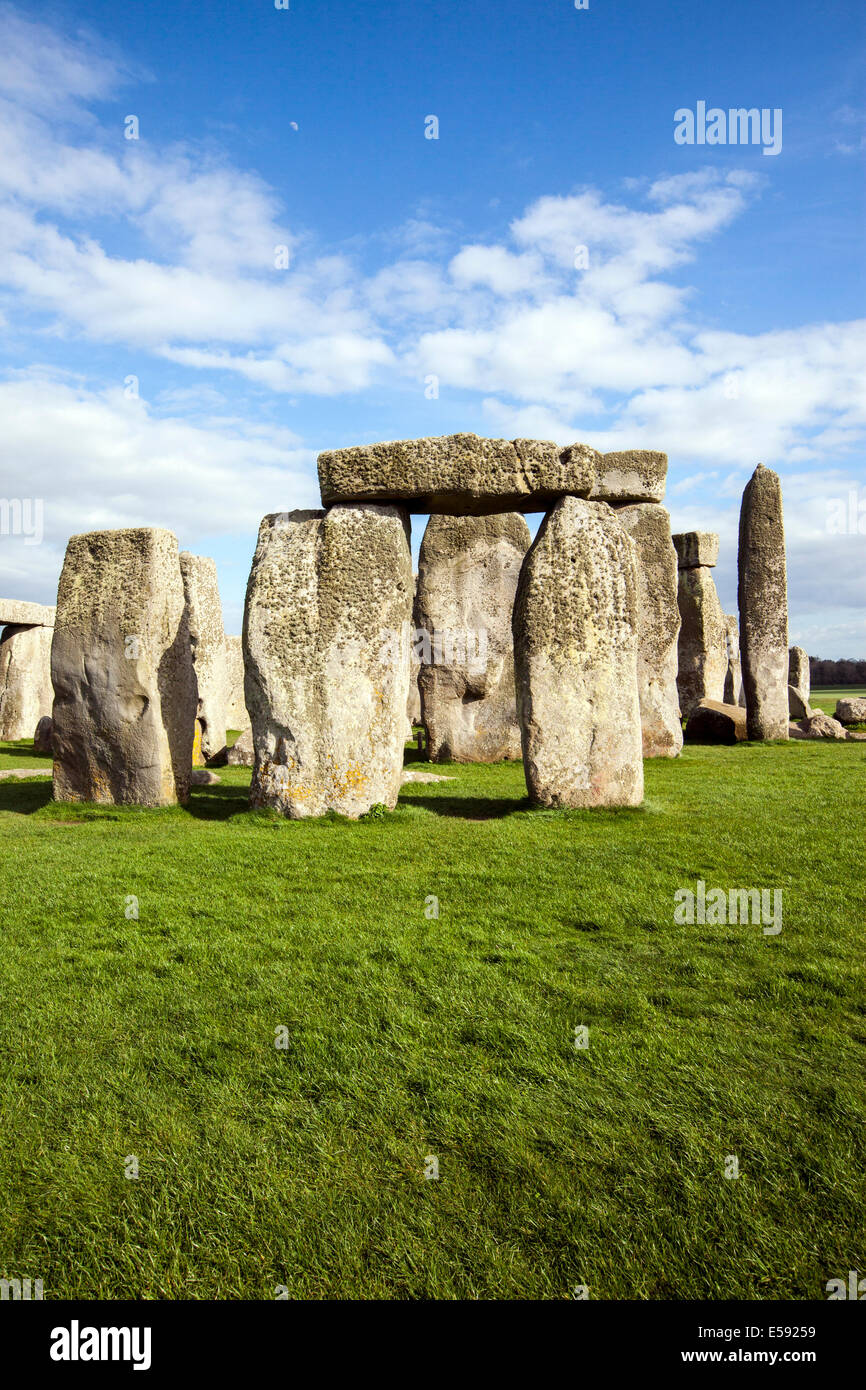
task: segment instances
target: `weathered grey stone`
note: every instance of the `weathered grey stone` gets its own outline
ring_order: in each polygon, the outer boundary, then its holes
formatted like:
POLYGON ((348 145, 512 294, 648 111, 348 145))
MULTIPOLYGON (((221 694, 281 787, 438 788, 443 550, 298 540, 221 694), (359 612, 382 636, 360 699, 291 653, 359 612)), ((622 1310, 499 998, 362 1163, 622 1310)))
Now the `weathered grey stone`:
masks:
POLYGON ((44 626, 25 627, 9 625, 4 628, 0 640, 0 741, 14 741, 32 738, 41 716, 51 713, 53 698, 50 663, 53 628, 44 626))
POLYGON ((866 722, 866 698, 856 697, 837 699, 835 714, 835 719, 843 724, 866 722))
POLYGON ((794 646, 789 649, 788 658, 788 685, 795 687, 804 702, 808 703, 811 690, 810 671, 810 658, 804 647, 794 646))
POLYGON ((52 655, 52 676, 54 687, 54 795, 56 800, 159 806, 188 800, 197 696, 176 537, 165 529, 140 528, 88 533, 69 540, 60 581, 52 655))
POLYGON ((43 715, 38 722, 34 734, 34 753, 43 754, 53 754, 53 718, 49 715, 43 715))
POLYGON ((396 506, 335 506, 327 513, 303 511, 268 516, 263 520, 248 585, 244 627, 247 707, 251 714, 255 755, 250 801, 256 807, 271 807, 292 818, 315 816, 333 810, 354 818, 380 803, 393 808, 399 793, 404 749, 409 673, 409 643, 413 590, 407 514, 396 506))
POLYGON ((324 452, 317 459, 322 498, 325 505, 344 502, 399 502, 413 512, 481 515, 509 510, 542 511, 561 493, 586 495, 594 485, 596 462, 601 456, 591 447, 577 443, 562 450, 550 441, 489 439, 468 433, 439 437, 371 444, 324 452))
POLYGON ((227 675, 227 703, 226 716, 228 729, 244 731, 250 727, 250 718, 245 704, 244 681, 244 667, 242 635, 225 637, 225 655, 227 675))
POLYGON ((228 701, 228 674, 225 639, 216 565, 214 559, 183 552, 179 556, 186 602, 193 663, 198 688, 197 721, 200 732, 200 749, 203 760, 208 761, 226 745, 228 701))
POLYGON ((677 685, 682 716, 685 720, 704 699, 723 703, 728 666, 727 633, 725 618, 710 569, 705 567, 678 570, 678 603, 681 619, 678 649, 678 668, 677 685))
POLYGON ((798 720, 811 718, 814 712, 800 691, 794 686, 789 684, 787 688, 788 694, 789 719, 798 720))
POLYGON ((683 734, 677 687, 679 616, 677 597, 677 561, 671 538, 669 513, 655 503, 640 503, 616 508, 615 514, 635 543, 637 549, 639 602, 638 611, 638 682, 644 757, 678 756, 682 748, 683 734))
POLYGON ((685 739, 687 743, 713 743, 732 744, 747 739, 746 713, 744 708, 735 704, 710 700, 702 700, 692 711, 686 724, 685 739))
POLYGON ((12 625, 21 626, 45 626, 52 627, 55 621, 56 607, 26 601, 5 599, 0 599, 0 626, 12 625))
POLYGON ((813 711, 809 717, 791 723, 790 727, 789 736, 795 738, 826 739, 842 741, 852 737, 845 729, 841 723, 820 711, 813 711))
POLYGON ((724 703, 746 707, 742 681, 738 620, 736 615, 725 614, 727 654, 727 668, 724 689, 724 703))
POLYGON ((255 759, 252 728, 248 728, 241 732, 232 747, 227 749, 226 756, 227 765, 253 767, 255 759))
POLYGON ((523 563, 513 613, 515 671, 526 780, 532 801, 547 806, 588 807, 640 804, 643 793, 642 743, 638 689, 638 586, 636 546, 608 505, 565 496, 550 509, 523 563))
POLYGON ((191 770, 190 786, 200 786, 218 784, 222 781, 219 775, 207 768, 194 768, 191 770))
POLYGON ((749 739, 759 740, 788 739, 788 626, 786 564, 781 486, 777 474, 759 464, 744 491, 740 513, 738 567, 738 596, 742 661, 749 739))
POLYGON ((591 499, 613 503, 661 502, 665 494, 668 459, 665 453, 642 450, 605 453, 596 463, 595 482, 589 495, 591 499))
POLYGON ((416 647, 422 655, 419 679, 423 723, 427 729, 429 758, 433 761, 488 762, 522 757, 515 697, 511 617, 520 569, 531 540, 528 525, 520 513, 508 512, 483 517, 431 515, 421 544, 415 609, 416 647))
POLYGON ((694 532, 676 533, 672 537, 680 569, 716 567, 719 550, 719 537, 717 533, 694 532))

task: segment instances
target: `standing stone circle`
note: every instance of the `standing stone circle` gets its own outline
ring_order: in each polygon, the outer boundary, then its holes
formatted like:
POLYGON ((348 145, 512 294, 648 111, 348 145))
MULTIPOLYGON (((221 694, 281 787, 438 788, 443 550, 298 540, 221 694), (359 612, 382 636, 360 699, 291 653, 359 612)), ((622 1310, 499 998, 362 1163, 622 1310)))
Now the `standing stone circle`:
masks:
POLYGON ((196 719, 200 730, 200 749, 203 760, 207 762, 225 748, 228 705, 228 676, 222 615, 216 565, 214 559, 183 552, 179 556, 186 602, 193 663, 197 684, 198 698, 196 719))
POLYGON ((738 597, 742 662, 749 738, 754 740, 787 739, 789 718, 788 683, 788 623, 786 565, 781 485, 778 474, 759 464, 744 491, 740 514, 738 568, 738 597))
POLYGON ((0 636, 0 741, 15 741, 32 738, 39 720, 45 715, 50 715, 53 702, 53 690, 51 682, 51 649, 53 628, 49 626, 31 626, 7 625, 0 636))
POLYGON ((608 505, 565 496, 555 504, 543 522, 522 567, 513 614, 515 669, 526 778, 531 800, 544 806, 571 807, 639 805, 643 794, 642 744, 638 687, 638 583, 636 546, 608 505))
POLYGON ((662 506, 652 503, 639 503, 616 508, 615 515, 636 544, 638 565, 638 684, 644 757, 676 757, 682 751, 683 739, 677 684, 678 658, 678 639, 681 623, 677 598, 677 556, 672 543, 669 514, 662 506))
POLYGON ((243 631, 246 703, 251 717, 255 755, 251 789, 251 805, 271 808, 290 818, 317 816, 332 810, 355 819, 378 803, 393 808, 399 794, 404 751, 409 674, 409 642, 413 592, 408 515, 399 507, 364 504, 268 515, 263 519, 248 584, 243 631))
POLYGON ((56 800, 160 806, 188 800, 196 703, 196 689, 177 543, 173 533, 155 527, 95 532, 70 538, 59 585, 51 664, 54 692, 54 795, 56 800))
POLYGON ((429 520, 421 544, 415 609, 416 641, 422 653, 419 683, 429 757, 432 761, 489 762, 522 757, 516 706, 511 619, 520 568, 531 541, 528 525, 520 513, 508 512, 480 517, 433 515, 429 520))

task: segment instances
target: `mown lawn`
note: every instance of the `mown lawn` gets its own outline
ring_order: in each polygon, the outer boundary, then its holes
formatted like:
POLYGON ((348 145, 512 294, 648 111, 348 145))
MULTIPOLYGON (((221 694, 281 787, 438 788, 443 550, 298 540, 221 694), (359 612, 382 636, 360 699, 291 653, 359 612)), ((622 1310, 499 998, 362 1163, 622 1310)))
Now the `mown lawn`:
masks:
MULTIPOLYGON (((396 813, 364 820, 285 823, 246 810, 247 769, 223 769, 221 786, 195 791, 190 809, 151 812, 53 804, 48 783, 0 782, 2 1054, 0 1149, 0 1276, 43 1278, 46 1297, 272 1299, 279 1285, 298 1298, 569 1298, 580 1283, 593 1299, 824 1298, 826 1280, 865 1268, 866 1002, 863 977, 866 744, 800 743, 688 749, 679 761, 646 764, 646 806, 631 812, 541 812, 527 807, 521 766, 435 767, 454 781, 406 786, 396 813), (701 878, 710 886, 783 889, 783 931, 771 938, 757 925, 676 925, 673 893, 701 878), (575 1026, 589 1027, 589 1049, 575 1048, 575 1026), (727 1155, 737 1156, 740 1178, 725 1178, 727 1155)), ((23 766, 7 745, 2 763, 23 766)))

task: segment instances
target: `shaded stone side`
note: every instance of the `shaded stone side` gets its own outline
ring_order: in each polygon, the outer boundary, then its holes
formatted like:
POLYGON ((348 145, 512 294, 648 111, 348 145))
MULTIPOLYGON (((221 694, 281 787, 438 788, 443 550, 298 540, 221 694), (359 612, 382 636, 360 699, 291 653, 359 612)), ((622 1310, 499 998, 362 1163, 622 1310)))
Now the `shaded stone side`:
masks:
POLYGON ((427 730, 429 755, 432 761, 489 762, 522 757, 515 696, 511 616, 521 565, 530 544, 529 528, 522 515, 512 512, 481 517, 432 515, 421 543, 415 615, 418 642, 422 655, 419 679, 423 722, 427 730))
POLYGON ((798 691, 804 702, 808 703, 811 690, 810 661, 808 653, 801 646, 793 646, 789 649, 788 658, 788 684, 798 691))
POLYGON ((409 644, 413 589, 407 514, 398 508, 361 505, 269 515, 263 519, 248 584, 244 623, 245 696, 252 723, 254 750, 251 805, 271 808, 291 818, 318 816, 331 810, 356 818, 376 804, 395 806, 401 784, 409 675, 409 644))
POLYGON ((53 628, 46 626, 7 625, 0 636, 0 740, 11 741, 33 738, 37 725, 42 717, 51 713, 53 702, 50 662, 53 628))
POLYGON ((644 503, 616 508, 615 515, 636 544, 638 563, 638 682, 644 757, 675 757, 682 751, 683 735, 677 686, 679 632, 681 623, 677 598, 677 557, 672 543, 669 513, 658 504, 644 503))
POLYGON ((81 534, 69 540, 60 581, 51 663, 54 688, 54 799, 157 806, 188 800, 197 696, 177 542, 171 532, 151 527, 81 534))
POLYGON ((678 647, 678 669, 677 684, 682 718, 688 720, 694 709, 705 699, 723 703, 728 666, 727 633, 725 618, 710 568, 699 567, 678 570, 678 603, 681 619, 678 647))
POLYGON ((636 546, 608 505, 565 496, 548 513, 523 563, 513 613, 515 672, 526 781, 532 801, 546 806, 589 807, 639 804, 643 794, 642 740, 638 688, 638 583, 636 546))
POLYGON ((744 491, 740 516, 738 562, 738 595, 741 653, 749 739, 788 739, 788 623, 786 565, 781 485, 777 474, 759 464, 744 491))

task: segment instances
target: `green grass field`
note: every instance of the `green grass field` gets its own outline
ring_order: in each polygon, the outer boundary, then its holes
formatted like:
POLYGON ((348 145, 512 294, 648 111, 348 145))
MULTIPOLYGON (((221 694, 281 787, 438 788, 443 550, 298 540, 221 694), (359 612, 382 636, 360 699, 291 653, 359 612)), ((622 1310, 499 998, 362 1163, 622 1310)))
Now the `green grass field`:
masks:
MULTIPOLYGON (((43 1278, 46 1297, 270 1299, 281 1285, 295 1298, 569 1298, 579 1283, 596 1299, 823 1298, 826 1280, 866 1266, 866 994, 863 981, 865 744, 800 743, 687 749, 679 761, 646 763, 646 805, 636 812, 547 812, 528 808, 521 766, 435 767, 454 781, 406 786, 396 812, 359 821, 285 822, 246 809, 247 769, 221 769, 222 785, 195 791, 189 810, 144 811, 52 803, 46 782, 0 782, 2 1046, 0 1157, 0 1276, 43 1278), (701 879, 709 886, 782 888, 783 931, 771 938, 757 925, 676 925, 673 893, 701 879), (576 1026, 588 1026, 589 1048, 575 1048, 576 1026), (737 1156, 740 1178, 725 1178, 727 1155, 737 1156), (439 1161, 439 1180, 424 1178, 430 1155, 439 1161), (138 1159, 138 1179, 124 1176, 131 1155, 138 1159)), ((22 753, 5 746, 0 764, 22 767, 22 753)))

